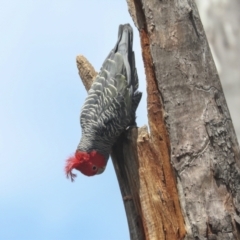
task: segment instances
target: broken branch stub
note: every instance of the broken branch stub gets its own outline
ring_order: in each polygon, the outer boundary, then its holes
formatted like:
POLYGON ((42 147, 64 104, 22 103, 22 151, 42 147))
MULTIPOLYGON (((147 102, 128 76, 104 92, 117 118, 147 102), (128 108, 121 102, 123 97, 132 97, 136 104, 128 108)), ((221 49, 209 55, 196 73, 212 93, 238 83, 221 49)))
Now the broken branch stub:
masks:
POLYGON ((82 55, 78 55, 76 58, 77 67, 79 71, 79 75, 82 80, 83 83, 87 91, 89 90, 94 80, 97 75, 97 73, 93 67, 86 58, 82 55))

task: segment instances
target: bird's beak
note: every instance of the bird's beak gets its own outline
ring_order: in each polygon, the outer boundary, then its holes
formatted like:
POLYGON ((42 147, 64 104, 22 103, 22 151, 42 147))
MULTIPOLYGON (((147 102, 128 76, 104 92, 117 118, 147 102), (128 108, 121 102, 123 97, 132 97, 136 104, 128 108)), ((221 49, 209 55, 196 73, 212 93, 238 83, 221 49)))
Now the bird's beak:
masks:
POLYGON ((100 174, 103 173, 106 167, 101 167, 103 168, 98 168, 98 170, 96 174, 100 174))

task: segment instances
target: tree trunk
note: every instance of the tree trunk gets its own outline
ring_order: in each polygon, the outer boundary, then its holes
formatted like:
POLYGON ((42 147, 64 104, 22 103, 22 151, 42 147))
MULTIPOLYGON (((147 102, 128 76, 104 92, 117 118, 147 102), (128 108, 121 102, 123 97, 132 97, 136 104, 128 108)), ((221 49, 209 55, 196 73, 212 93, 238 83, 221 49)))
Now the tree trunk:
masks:
POLYGON ((228 1, 224 0, 197 0, 199 11, 210 46, 223 87, 225 95, 229 108, 238 139, 240 139, 240 110, 239 112, 240 100, 239 94, 240 88, 240 40, 240 30, 239 26, 240 20, 240 0, 232 0, 228 1))
MULTIPOLYGON (((146 31, 148 36, 153 68, 159 92, 158 97, 162 101, 165 114, 165 121, 170 138, 171 152, 171 163, 174 169, 178 188, 178 192, 183 213, 187 232, 186 239, 240 239, 239 223, 240 203, 240 170, 240 153, 237 140, 219 79, 194 1, 186 1, 128 0, 130 12, 142 38, 141 31, 146 31)), ((147 82, 151 81, 147 77, 147 82)))
MULTIPOLYGON (((133 128, 123 133, 112 149, 112 157, 123 198, 129 225, 131 240, 192 239, 240 239, 240 170, 240 151, 217 72, 214 64, 195 4, 193 0, 171 1, 161 0, 128 0, 129 11, 139 31, 141 41, 143 58, 147 80, 147 96, 149 126, 150 134, 145 127, 139 129, 133 128)), ((82 72, 79 62, 78 56, 79 72, 82 72)))

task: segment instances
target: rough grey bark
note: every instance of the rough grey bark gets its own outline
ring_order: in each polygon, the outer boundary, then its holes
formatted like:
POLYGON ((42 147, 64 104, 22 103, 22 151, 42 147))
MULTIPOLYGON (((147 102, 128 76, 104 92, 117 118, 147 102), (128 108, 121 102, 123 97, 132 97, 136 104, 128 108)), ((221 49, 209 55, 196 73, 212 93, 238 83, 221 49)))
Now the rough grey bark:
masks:
POLYGON ((162 102, 165 113, 165 122, 169 131, 171 150, 171 161, 177 180, 178 190, 187 232, 185 239, 240 239, 240 152, 239 147, 219 78, 208 44, 194 0, 171 1, 147 0, 127 0, 131 15, 141 34, 142 29, 147 29, 150 45, 152 60, 156 81, 158 85, 158 95, 162 102), (140 13, 143 8, 143 14, 140 13))
POLYGON ((139 188, 139 176, 138 172, 139 166, 139 161, 137 151, 137 143, 138 135, 143 129, 132 128, 122 134, 114 146, 113 145, 111 156, 117 177, 125 209, 128 223, 130 239, 133 240, 145 240, 146 238, 144 231, 140 204, 138 192, 139 188))
POLYGON ((196 0, 197 3, 202 22, 208 39, 213 56, 220 78, 228 105, 236 132, 239 141, 240 138, 240 113, 239 109, 240 103, 240 45, 240 30, 239 26, 240 20, 240 0, 234 0, 228 1, 226 0, 196 0))

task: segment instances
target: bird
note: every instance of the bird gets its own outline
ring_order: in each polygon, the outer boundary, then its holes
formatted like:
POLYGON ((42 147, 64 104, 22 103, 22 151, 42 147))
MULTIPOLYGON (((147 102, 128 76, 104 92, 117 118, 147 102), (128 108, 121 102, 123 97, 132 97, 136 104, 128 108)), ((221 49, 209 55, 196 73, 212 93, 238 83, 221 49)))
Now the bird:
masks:
POLYGON ((89 91, 82 108, 80 116, 80 123, 82 130, 82 134, 80 142, 77 147, 75 154, 67 159, 65 167, 65 172, 67 177, 74 181, 76 175, 71 171, 75 169, 87 176, 93 176, 103 173, 106 167, 112 147, 122 133, 130 126, 136 126, 136 111, 143 93, 138 91, 139 82, 135 62, 135 57, 133 49, 133 30, 130 24, 119 25, 117 44, 110 52, 104 62, 89 91))

